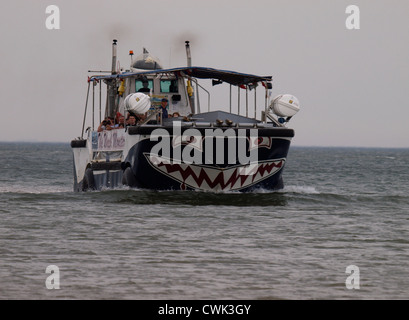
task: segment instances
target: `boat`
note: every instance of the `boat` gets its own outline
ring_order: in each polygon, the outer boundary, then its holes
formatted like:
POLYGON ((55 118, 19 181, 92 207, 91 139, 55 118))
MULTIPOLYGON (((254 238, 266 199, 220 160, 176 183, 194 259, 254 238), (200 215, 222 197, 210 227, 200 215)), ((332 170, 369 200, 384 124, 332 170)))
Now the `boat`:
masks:
POLYGON ((280 94, 272 99, 272 76, 261 76, 239 72, 192 65, 190 42, 185 42, 187 62, 185 67, 163 68, 160 60, 152 55, 144 48, 143 53, 134 59, 133 50, 129 51, 131 62, 129 69, 124 70, 118 67, 117 40, 112 41, 112 68, 108 71, 89 71, 87 95, 83 117, 81 135, 72 141, 74 177, 74 191, 102 190, 113 188, 133 188, 153 190, 196 190, 214 192, 250 192, 257 189, 278 190, 284 187, 282 175, 294 130, 288 127, 289 120, 301 109, 298 99, 290 94, 280 94), (224 86, 228 103, 222 107, 216 108, 210 104, 219 93, 224 86), (216 94, 210 93, 214 89, 218 89, 216 94))

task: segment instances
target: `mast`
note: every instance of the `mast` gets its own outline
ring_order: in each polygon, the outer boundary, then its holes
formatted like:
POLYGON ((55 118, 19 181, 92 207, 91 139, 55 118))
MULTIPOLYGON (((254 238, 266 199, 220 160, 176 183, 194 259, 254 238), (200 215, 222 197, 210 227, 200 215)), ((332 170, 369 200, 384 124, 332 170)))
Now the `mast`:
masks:
POLYGON ((111 74, 113 75, 117 73, 116 70, 117 51, 117 40, 115 39, 113 40, 112 49, 112 63, 111 74))
POLYGON ((191 59, 191 55, 189 41, 185 41, 186 50, 187 58, 187 66, 190 67, 192 66, 191 59))
MULTIPOLYGON (((116 79, 111 79, 107 81, 107 103, 106 116, 114 117, 115 115, 116 105, 116 96, 117 92, 116 79)), ((112 49, 112 61, 111 74, 113 75, 117 74, 116 68, 117 54, 117 40, 115 39, 113 40, 112 49)))

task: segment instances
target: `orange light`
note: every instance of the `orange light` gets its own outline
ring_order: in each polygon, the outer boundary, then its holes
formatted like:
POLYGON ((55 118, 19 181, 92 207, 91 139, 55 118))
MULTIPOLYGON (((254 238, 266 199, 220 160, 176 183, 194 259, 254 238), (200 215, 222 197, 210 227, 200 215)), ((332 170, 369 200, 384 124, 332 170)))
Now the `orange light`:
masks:
POLYGON ((133 55, 134 54, 132 49, 131 51, 130 49, 129 54, 129 55, 133 55))

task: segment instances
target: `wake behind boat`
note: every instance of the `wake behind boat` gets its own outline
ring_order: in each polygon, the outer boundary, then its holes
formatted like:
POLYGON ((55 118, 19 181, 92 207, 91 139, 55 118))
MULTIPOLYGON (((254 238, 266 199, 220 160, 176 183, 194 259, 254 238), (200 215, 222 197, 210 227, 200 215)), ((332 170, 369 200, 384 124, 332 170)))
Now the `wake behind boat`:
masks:
POLYGON ((282 175, 294 130, 286 127, 288 122, 299 110, 299 101, 292 95, 280 95, 270 101, 272 76, 261 76, 205 67, 191 66, 190 42, 186 41, 187 67, 163 69, 159 61, 145 50, 134 62, 132 50, 130 71, 117 70, 117 40, 113 41, 112 71, 105 75, 94 75, 88 78, 88 92, 83 121, 81 136, 71 141, 74 157, 74 191, 97 190, 125 185, 131 187, 159 190, 251 191, 258 188, 275 190, 283 188, 282 175), (212 81, 212 86, 225 85, 229 100, 228 111, 219 109, 211 110, 211 94, 199 81, 212 81), (102 91, 106 92, 105 112, 102 120, 102 91), (257 100, 257 88, 264 90, 263 101, 257 100), (92 110, 88 104, 91 90, 92 110), (208 109, 202 112, 204 100, 208 109), (90 126, 84 131, 87 122, 90 126))

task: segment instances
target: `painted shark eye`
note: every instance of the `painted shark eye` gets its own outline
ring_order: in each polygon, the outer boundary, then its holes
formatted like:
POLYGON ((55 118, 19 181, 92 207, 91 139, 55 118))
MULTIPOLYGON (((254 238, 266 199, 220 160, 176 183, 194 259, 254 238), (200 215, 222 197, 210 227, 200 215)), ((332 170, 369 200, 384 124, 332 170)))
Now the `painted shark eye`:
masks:
POLYGON ((271 137, 264 137, 260 136, 254 138, 250 141, 251 143, 251 147, 252 149, 259 148, 266 148, 270 149, 271 147, 271 137))

